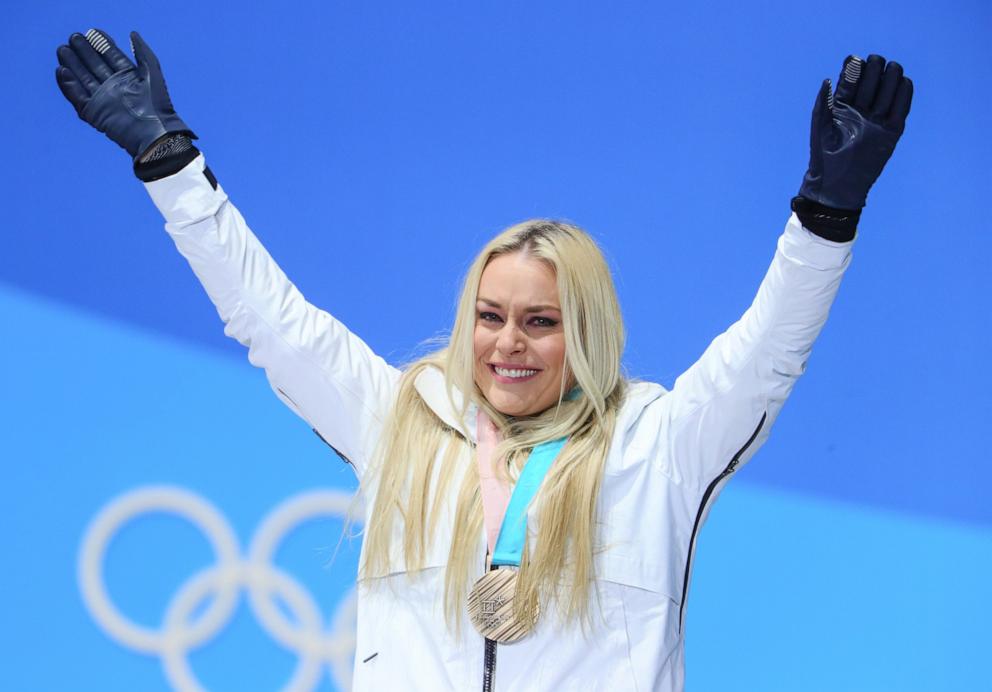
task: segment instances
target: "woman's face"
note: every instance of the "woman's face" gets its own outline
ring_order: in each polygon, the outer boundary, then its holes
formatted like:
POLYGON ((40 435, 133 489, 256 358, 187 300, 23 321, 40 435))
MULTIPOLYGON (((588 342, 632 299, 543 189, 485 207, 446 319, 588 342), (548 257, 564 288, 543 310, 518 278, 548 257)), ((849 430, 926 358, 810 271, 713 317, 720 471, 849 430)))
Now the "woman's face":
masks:
POLYGON ((479 286, 474 334, 475 382, 491 405, 505 415, 517 417, 537 414, 557 403, 561 391, 565 362, 565 339, 555 274, 549 265, 525 252, 516 252, 498 256, 490 261, 483 272, 479 286))

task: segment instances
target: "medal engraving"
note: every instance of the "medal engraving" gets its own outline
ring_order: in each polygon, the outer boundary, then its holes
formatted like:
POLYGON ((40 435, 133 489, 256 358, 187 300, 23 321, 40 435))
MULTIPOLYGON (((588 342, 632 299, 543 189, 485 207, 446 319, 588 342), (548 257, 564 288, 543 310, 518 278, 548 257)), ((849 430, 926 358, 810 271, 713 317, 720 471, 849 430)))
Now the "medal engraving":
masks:
POLYGON ((474 627, 485 637, 501 643, 512 643, 531 633, 538 616, 537 609, 518 619, 514 611, 514 598, 518 573, 516 569, 505 567, 491 571, 476 581, 468 597, 468 612, 474 627))

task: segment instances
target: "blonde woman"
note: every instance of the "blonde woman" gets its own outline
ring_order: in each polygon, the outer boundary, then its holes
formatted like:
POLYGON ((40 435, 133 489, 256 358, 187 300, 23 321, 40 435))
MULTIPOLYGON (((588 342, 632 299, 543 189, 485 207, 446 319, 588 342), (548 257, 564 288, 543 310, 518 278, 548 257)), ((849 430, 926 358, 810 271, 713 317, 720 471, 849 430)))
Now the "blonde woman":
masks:
POLYGON ((58 48, 57 83, 81 116, 127 150, 169 232, 217 307, 228 334, 248 347, 250 362, 264 368, 275 393, 353 466, 366 500, 354 682, 356 690, 488 690, 676 690, 684 688, 683 636, 695 538, 723 484, 759 449, 806 362, 845 271, 864 199, 901 135, 913 92, 899 65, 875 56, 847 59, 836 93, 825 80, 814 105, 810 165, 769 268, 752 305, 668 391, 657 384, 625 381, 620 367, 625 334, 610 274, 596 243, 576 226, 542 219, 511 226, 483 247, 465 279, 449 344, 402 372, 386 363, 333 317, 308 303, 262 247, 190 141, 195 136, 173 110, 156 57, 136 33, 131 35, 135 66, 105 33, 93 30, 58 48))

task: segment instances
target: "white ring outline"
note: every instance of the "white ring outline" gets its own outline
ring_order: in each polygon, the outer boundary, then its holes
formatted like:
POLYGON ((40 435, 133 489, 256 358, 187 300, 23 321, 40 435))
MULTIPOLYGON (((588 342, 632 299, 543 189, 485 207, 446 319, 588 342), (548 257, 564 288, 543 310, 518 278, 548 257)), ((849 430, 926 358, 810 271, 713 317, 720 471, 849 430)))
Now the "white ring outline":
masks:
MULTIPOLYGON (((183 623, 195 610, 198 604, 215 593, 218 581, 221 589, 228 588, 230 575, 217 568, 202 571, 187 580, 170 603, 164 621, 164 629, 167 633, 174 628, 181 628, 183 623)), ((295 614, 309 639, 304 638, 304 642, 314 642, 320 638, 320 610, 308 592, 297 582, 281 571, 275 570, 266 580, 295 614)), ((160 653, 164 671, 172 687, 185 692, 206 692, 194 675, 186 656, 187 648, 180 642, 166 638, 166 647, 160 653)), ((322 670, 322 662, 319 645, 310 645, 295 649, 299 660, 290 680, 281 688, 287 692, 302 692, 313 689, 318 684, 322 670)), ((235 586, 247 585, 252 581, 254 569, 245 564, 243 569, 237 571, 235 586)))
MULTIPOLYGON (((123 616, 107 594, 102 565, 112 534, 135 517, 145 513, 170 512, 187 519, 203 532, 212 546, 220 567, 235 570, 240 562, 237 538, 228 523, 216 508, 200 497, 182 488, 171 486, 149 486, 125 494, 111 501, 91 522, 86 531, 80 554, 78 574, 80 589, 91 614, 118 643, 146 653, 157 653, 165 649, 166 634, 137 624, 123 616)), ((235 588, 221 593, 190 630, 183 630, 187 637, 186 647, 194 647, 213 636, 216 623, 228 619, 236 606, 238 593, 235 588)))
POLYGON ((300 523, 322 516, 347 519, 350 510, 359 508, 353 498, 339 491, 321 490, 300 494, 281 503, 264 518, 253 538, 247 561, 239 559, 238 542, 230 525, 212 504, 183 488, 163 485, 142 487, 112 499, 97 515, 86 529, 79 554, 78 577, 83 600, 92 617, 115 640, 123 646, 159 656, 167 678, 176 689, 195 691, 203 690, 190 667, 185 653, 209 640, 231 619, 239 601, 240 586, 247 589, 252 611, 277 644, 299 656, 298 663, 284 691, 311 690, 320 680, 323 660, 328 662, 330 675, 342 689, 350 688, 354 653, 357 600, 354 587, 345 594, 325 631, 322 613, 307 589, 270 562, 282 540, 300 523), (138 625, 121 614, 107 594, 102 566, 112 534, 138 515, 160 512, 174 513, 191 522, 205 534, 218 559, 216 564, 189 577, 173 595, 159 631, 138 625), (296 618, 296 626, 288 621, 270 597, 277 593, 296 618), (201 602, 213 594, 214 599, 191 626, 185 623, 201 602))
MULTIPOLYGON (((288 532, 301 522, 322 515, 335 517, 346 512, 351 503, 350 499, 343 499, 339 494, 322 491, 315 491, 299 495, 279 505, 263 520, 255 534, 248 552, 250 564, 271 564, 276 551, 288 532)), ((273 637, 286 648, 297 649, 307 645, 299 638, 292 625, 270 598, 266 598, 269 590, 263 574, 260 579, 249 580, 249 597, 252 608, 261 621, 268 626, 273 637)))

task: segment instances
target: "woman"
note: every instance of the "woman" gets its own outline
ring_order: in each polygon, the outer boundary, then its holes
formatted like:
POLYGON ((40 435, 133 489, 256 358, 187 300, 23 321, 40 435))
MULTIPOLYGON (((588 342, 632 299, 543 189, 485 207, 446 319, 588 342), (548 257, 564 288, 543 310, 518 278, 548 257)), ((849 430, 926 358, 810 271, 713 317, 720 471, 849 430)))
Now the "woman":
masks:
POLYGON ((528 221, 505 230, 485 247, 467 273, 449 345, 401 372, 387 364, 332 317, 307 303, 259 244, 190 141, 195 136, 173 110, 156 57, 136 33, 131 35, 136 67, 103 32, 92 30, 58 49, 57 83, 82 118, 128 150, 170 233, 217 307, 229 334, 248 347, 250 362, 264 368, 276 394, 352 464, 366 494, 367 532, 363 546, 354 683, 356 689, 653 689, 683 688, 683 629, 695 538, 717 494, 732 474, 758 450, 806 362, 846 268, 860 212, 870 188, 899 140, 911 102, 912 87, 898 63, 848 57, 836 93, 826 79, 814 105, 810 165, 775 255, 752 305, 667 392, 657 384, 625 381, 620 372, 623 326, 608 268, 593 240, 575 226, 546 220, 528 221))

